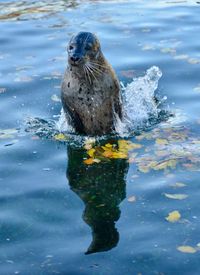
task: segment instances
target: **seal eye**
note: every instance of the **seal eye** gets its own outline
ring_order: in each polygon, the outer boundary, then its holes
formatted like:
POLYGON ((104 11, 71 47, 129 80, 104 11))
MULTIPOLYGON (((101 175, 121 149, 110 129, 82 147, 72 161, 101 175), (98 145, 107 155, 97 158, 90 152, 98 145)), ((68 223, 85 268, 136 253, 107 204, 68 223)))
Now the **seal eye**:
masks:
POLYGON ((74 48, 71 44, 69 47, 69 50, 73 50, 74 48))
POLYGON ((92 45, 86 45, 85 48, 86 51, 88 51, 92 50, 92 45))

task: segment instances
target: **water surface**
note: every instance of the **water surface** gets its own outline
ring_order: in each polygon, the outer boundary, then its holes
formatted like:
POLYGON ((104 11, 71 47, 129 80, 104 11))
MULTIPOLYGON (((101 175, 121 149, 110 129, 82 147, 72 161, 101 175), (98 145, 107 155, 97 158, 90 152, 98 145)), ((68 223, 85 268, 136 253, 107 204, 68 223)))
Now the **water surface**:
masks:
MULTIPOLYGON (((0 126, 0 251, 1 274, 170 274, 199 274, 199 232, 200 228, 199 187, 200 153, 199 124, 200 114, 199 103, 200 81, 199 77, 200 57, 198 33, 200 33, 199 4, 194 1, 38 1, 4 1, 0 3, 0 126), (129 153, 129 160, 119 159, 86 166, 83 161, 87 155, 82 145, 77 146, 76 141, 61 142, 52 138, 42 138, 35 134, 26 132, 25 120, 30 117, 37 117, 49 120, 56 120, 62 106, 57 97, 60 93, 60 85, 66 64, 66 46, 70 36, 80 30, 95 32, 101 41, 103 52, 115 69, 120 80, 126 85, 135 77, 144 76, 147 69, 155 65, 161 69, 162 73, 157 92, 163 97, 167 96, 166 105, 175 115, 167 121, 153 126, 139 136, 132 136, 127 139, 143 146, 129 153), (174 210, 180 211, 181 219, 175 223, 168 222, 165 218, 174 210), (189 196, 181 200, 171 199, 165 194, 181 194, 189 196), (185 253, 178 250, 179 246, 191 246, 195 253, 185 253)), ((113 137, 111 142, 118 142, 113 137)))

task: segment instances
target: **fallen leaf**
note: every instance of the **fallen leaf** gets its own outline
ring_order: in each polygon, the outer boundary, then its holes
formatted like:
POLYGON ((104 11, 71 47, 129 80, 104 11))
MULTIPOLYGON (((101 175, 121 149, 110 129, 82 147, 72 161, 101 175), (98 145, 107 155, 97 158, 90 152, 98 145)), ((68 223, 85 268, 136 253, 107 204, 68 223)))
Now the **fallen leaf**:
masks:
POLYGON ((193 58, 189 58, 187 61, 189 62, 187 63, 194 64, 199 64, 200 62, 200 60, 198 59, 193 58))
POLYGON ((22 76, 15 78, 14 81, 17 82, 30 82, 34 79, 32 77, 28 76, 22 76))
POLYGON ((156 140, 156 144, 161 145, 167 145, 169 143, 166 139, 162 139, 158 138, 156 140))
POLYGON ((180 213, 176 210, 171 212, 170 212, 166 218, 164 218, 168 221, 173 223, 178 221, 181 217, 180 213))
POLYGON ((142 29, 142 32, 149 33, 147 32, 151 32, 151 29, 149 28, 146 28, 142 29))
POLYGON ((176 53, 176 49, 172 48, 163 48, 159 51, 161 51, 161 53, 166 53, 175 54, 176 53))
POLYGON ((197 87, 193 88, 194 91, 200 93, 200 83, 197 87))
POLYGON ((197 249, 191 246, 179 246, 178 245, 177 250, 184 253, 193 253, 197 252, 197 249))
POLYGON ((165 169, 169 167, 170 168, 174 168, 176 167, 177 161, 173 159, 171 160, 167 160, 160 163, 159 163, 153 167, 151 167, 155 170, 160 170, 165 169))
POLYGON ((90 159, 85 159, 84 162, 85 164, 90 165, 94 163, 95 162, 93 158, 88 158, 90 159))
POLYGON ((64 134, 60 133, 58 135, 57 133, 54 137, 55 140, 61 141, 65 141, 66 140, 66 136, 64 134))
POLYGON ((188 195, 184 194, 174 194, 164 193, 164 195, 168 198, 172 199, 181 200, 185 199, 189 196, 188 195))
POLYGON ((14 128, 10 128, 12 129, 0 129, 0 139, 7 139, 14 138, 15 136, 16 133, 17 135, 18 131, 18 130, 14 128))
POLYGON ((92 159, 94 156, 95 151, 97 151, 93 148, 92 148, 88 150, 87 153, 92 159))
POLYGON ((174 58, 176 60, 184 60, 188 59, 188 55, 175 55, 174 58))
POLYGON ((55 94, 51 96, 52 101, 57 102, 61 102, 60 96, 59 98, 56 94, 55 94))
POLYGON ((181 188, 186 186, 186 184, 180 182, 178 182, 170 185, 173 187, 176 188, 181 188))
POLYGON ((129 202, 135 202, 136 201, 136 197, 134 196, 132 196, 127 199, 129 202))
POLYGON ((151 45, 144 45, 142 48, 143 51, 154 50, 156 49, 155 46, 151 45))

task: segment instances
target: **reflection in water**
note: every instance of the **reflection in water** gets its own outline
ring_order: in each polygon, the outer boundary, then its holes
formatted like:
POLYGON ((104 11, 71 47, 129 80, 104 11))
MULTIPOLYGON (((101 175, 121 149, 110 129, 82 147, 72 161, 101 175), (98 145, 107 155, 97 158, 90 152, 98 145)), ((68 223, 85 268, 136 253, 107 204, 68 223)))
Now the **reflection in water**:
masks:
POLYGON ((120 218, 120 212, 119 205, 126 195, 125 186, 125 179, 128 168, 128 163, 124 160, 116 160, 103 163, 95 164, 88 166, 83 163, 84 152, 83 149, 68 146, 68 159, 67 176, 71 189, 81 198, 85 205, 85 209, 83 213, 83 220, 92 228, 92 241, 86 253, 87 254, 109 250, 116 246, 119 240, 119 234, 115 226, 115 222, 120 218))

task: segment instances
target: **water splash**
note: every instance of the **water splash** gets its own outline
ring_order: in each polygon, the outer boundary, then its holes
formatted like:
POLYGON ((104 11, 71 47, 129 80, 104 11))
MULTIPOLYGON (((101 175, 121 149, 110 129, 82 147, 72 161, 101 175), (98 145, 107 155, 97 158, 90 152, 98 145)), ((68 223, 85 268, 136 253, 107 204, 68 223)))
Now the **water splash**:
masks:
POLYGON ((161 70, 158 67, 154 66, 147 70, 146 74, 142 77, 135 78, 133 81, 125 86, 121 83, 122 87, 123 97, 123 121, 117 120, 116 127, 116 131, 121 135, 129 133, 140 128, 140 129, 149 126, 153 120, 157 120, 161 111, 158 107, 159 104, 155 98, 155 92, 158 86, 159 79, 161 78, 162 74, 161 70))
POLYGON ((64 111, 62 107, 61 112, 59 118, 59 119, 56 123, 56 127, 59 132, 74 133, 75 133, 75 132, 74 128, 70 125, 69 121, 66 116, 64 111))
MULTIPOLYGON (((122 88, 123 106, 123 120, 116 116, 115 131, 120 136, 128 136, 139 130, 143 130, 148 127, 158 122, 163 110, 159 109, 160 104, 161 101, 155 100, 155 91, 157 90, 158 86, 159 79, 161 78, 162 74, 161 70, 158 67, 154 66, 147 70, 144 76, 133 79, 133 81, 125 86, 121 83, 122 88)), ((60 132, 65 133, 70 136, 71 135, 75 136, 75 131, 69 122, 62 108, 60 115, 55 117, 59 117, 58 121, 52 120, 46 120, 38 118, 29 118, 26 122, 27 127, 26 131, 31 132, 40 136, 49 138, 56 134, 60 132)))

